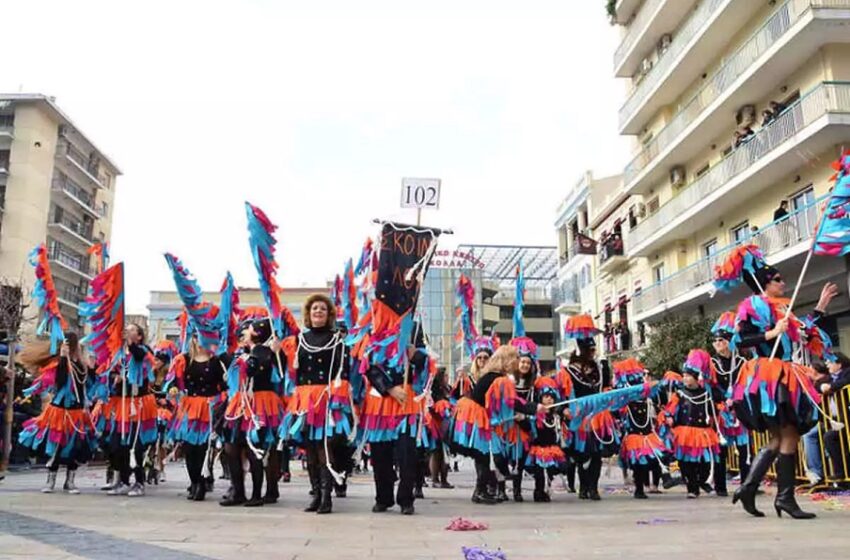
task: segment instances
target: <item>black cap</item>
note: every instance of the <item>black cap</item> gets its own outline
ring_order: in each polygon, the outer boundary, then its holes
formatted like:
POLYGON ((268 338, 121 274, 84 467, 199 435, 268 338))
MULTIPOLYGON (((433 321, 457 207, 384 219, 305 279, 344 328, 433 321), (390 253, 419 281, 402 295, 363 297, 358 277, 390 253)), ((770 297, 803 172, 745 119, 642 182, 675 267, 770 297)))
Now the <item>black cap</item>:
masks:
POLYGON ((770 265, 765 265, 755 270, 754 279, 752 274, 746 271, 744 272, 743 277, 745 282, 755 294, 760 294, 765 288, 772 278, 780 274, 779 270, 770 265))

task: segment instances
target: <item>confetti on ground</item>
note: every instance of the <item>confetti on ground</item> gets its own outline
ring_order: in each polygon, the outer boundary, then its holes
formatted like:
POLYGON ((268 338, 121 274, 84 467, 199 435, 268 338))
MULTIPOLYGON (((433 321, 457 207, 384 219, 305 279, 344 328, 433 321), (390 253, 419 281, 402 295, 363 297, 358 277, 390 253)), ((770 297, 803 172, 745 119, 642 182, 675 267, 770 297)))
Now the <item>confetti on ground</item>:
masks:
POLYGON ((507 560, 506 555, 501 551, 490 551, 482 548, 474 547, 462 547, 465 560, 507 560))
POLYGON ((461 517, 453 519, 445 529, 451 531, 481 531, 488 530, 489 526, 485 523, 472 521, 461 517))
POLYGON ((641 520, 637 521, 637 525, 650 526, 669 524, 678 522, 678 520, 657 518, 650 520, 641 520))
POLYGON ((850 492, 845 491, 827 493, 821 492, 813 494, 810 498, 813 502, 817 502, 821 504, 825 510, 832 511, 841 511, 850 510, 850 492))

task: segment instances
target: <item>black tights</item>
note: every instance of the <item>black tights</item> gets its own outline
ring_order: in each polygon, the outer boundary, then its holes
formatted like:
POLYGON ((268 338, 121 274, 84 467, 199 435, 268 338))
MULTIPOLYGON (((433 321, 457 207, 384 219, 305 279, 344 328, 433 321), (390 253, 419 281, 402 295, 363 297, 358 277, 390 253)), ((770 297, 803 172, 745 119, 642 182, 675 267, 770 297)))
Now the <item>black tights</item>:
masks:
MULTIPOLYGON (((65 463, 68 472, 76 471, 78 467, 78 463, 74 460, 70 460, 65 463)), ((60 460, 54 460, 52 464, 48 468, 48 472, 58 472, 60 465, 60 460)))
POLYGON ((183 444, 182 448, 185 458, 185 462, 190 481, 193 485, 204 483, 203 469, 207 453, 207 445, 197 445, 183 444))
POLYGON ((580 489, 586 492, 598 492, 598 484, 601 474, 602 459, 600 454, 596 453, 589 456, 589 458, 583 457, 584 461, 578 464, 577 468, 579 476, 580 489))
POLYGON ((657 460, 653 460, 650 464, 649 469, 651 476, 651 486, 654 488, 658 488, 659 484, 660 484, 663 472, 660 462, 657 460))
POLYGON ((695 462, 690 462, 680 461, 679 463, 682 476, 685 481, 687 486, 687 490, 689 494, 699 495, 701 485, 706 483, 710 475, 711 467, 711 463, 695 462))
POLYGON ((376 493, 376 504, 391 507, 396 503, 403 507, 412 506, 414 502, 414 489, 417 477, 418 460, 415 438, 407 434, 402 434, 393 442, 379 442, 370 444, 376 493), (398 484, 395 499, 393 493, 396 477, 394 468, 397 464, 398 470, 398 484))
POLYGON ((146 453, 146 447, 137 442, 133 450, 135 462, 135 467, 131 467, 131 446, 123 444, 121 441, 120 435, 116 434, 114 438, 112 447, 110 451, 110 460, 112 468, 118 475, 122 483, 126 485, 130 485, 130 477, 132 472, 137 484, 145 484, 144 461, 146 453))
POLYGON ((256 454, 245 445, 228 443, 225 448, 231 475, 231 481, 234 493, 234 498, 241 499, 245 499, 245 480, 242 459, 242 453, 246 448, 249 461, 252 480, 252 493, 251 500, 257 500, 262 499, 262 493, 264 469, 262 459, 257 457, 256 454))
POLYGON ((566 474, 568 486, 571 491, 575 492, 575 485, 576 473, 577 465, 573 459, 568 459, 566 467, 566 474))
POLYGON ((632 466, 633 475, 635 486, 635 494, 643 494, 646 486, 649 484, 649 478, 650 466, 648 465, 636 464, 632 466))

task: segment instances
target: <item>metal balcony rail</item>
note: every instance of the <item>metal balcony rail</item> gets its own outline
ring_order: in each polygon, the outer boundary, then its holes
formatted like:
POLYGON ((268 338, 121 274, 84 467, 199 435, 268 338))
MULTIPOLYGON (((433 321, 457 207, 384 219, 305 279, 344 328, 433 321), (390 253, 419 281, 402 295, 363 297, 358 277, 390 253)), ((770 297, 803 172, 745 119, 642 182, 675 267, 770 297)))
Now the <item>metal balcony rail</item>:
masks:
POLYGON ((705 173, 681 189, 679 193, 656 212, 639 223, 630 234, 629 241, 630 249, 647 240, 662 227, 674 222, 679 215, 699 204, 712 193, 724 186, 733 178, 743 172, 819 118, 830 112, 850 112, 850 83, 824 82, 807 93, 772 122, 762 128, 746 142, 735 149, 705 173))
POLYGON ((647 0, 640 8, 637 14, 629 25, 629 30, 614 54, 614 64, 615 68, 619 67, 623 59, 633 46, 637 40, 646 30, 647 26, 662 0, 647 0))
POLYGON ((649 94, 658 84, 663 76, 672 68, 675 61, 683 52, 694 36, 706 26, 713 13, 727 0, 704 0, 692 13, 674 36, 669 47, 661 56, 652 68, 640 81, 619 111, 619 122, 621 126, 634 114, 639 106, 648 98, 649 94))
POLYGON ((705 109, 725 92, 743 74, 811 8, 850 8, 850 0, 788 0, 727 60, 723 66, 707 79, 699 91, 686 103, 666 126, 657 134, 651 140, 624 169, 623 182, 627 187, 659 154, 669 146, 702 114, 705 109))
POLYGON ((740 241, 729 245, 648 287, 633 296, 634 312, 640 314, 686 293, 713 280, 714 267, 722 262, 731 250, 742 244, 757 244, 767 257, 804 241, 811 239, 817 222, 819 205, 825 198, 825 196, 789 214, 785 219, 772 222, 740 241))

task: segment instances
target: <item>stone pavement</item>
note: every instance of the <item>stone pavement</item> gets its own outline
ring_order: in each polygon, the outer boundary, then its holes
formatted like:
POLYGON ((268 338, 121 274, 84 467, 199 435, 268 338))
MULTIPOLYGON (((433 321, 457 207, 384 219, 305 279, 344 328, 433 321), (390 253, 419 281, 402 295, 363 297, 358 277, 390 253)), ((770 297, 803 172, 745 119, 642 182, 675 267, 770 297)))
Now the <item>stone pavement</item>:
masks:
POLYGON ((103 481, 103 469, 82 469, 77 477, 82 495, 44 494, 37 492, 44 480, 43 471, 10 474, 0 485, 0 558, 161 560, 250 559, 257 558, 303 560, 360 558, 429 559, 462 559, 461 546, 477 546, 503 550, 509 560, 536 559, 616 559, 673 558, 739 560, 774 559, 846 559, 850 554, 850 539, 847 534, 850 510, 832 510, 801 497, 802 506, 819 514, 815 521, 778 520, 773 514, 770 495, 760 496, 759 504, 769 516, 763 520, 749 517, 725 499, 705 497, 689 502, 679 488, 642 502, 631 499, 617 479, 608 479, 602 503, 579 502, 575 496, 556 490, 552 504, 510 503, 497 506, 478 506, 469 501, 472 479, 468 464, 450 478, 459 487, 454 490, 425 489, 426 499, 416 502, 417 515, 405 518, 396 511, 373 515, 371 476, 354 476, 347 498, 334 500, 334 515, 322 516, 301 512, 308 499, 305 473, 293 462, 293 482, 281 485, 282 503, 258 509, 222 508, 215 502, 224 489, 223 480, 204 504, 185 500, 186 474, 180 462, 168 465, 168 483, 150 489, 146 498, 107 497, 96 489, 103 481), (445 526, 456 516, 489 523, 489 531, 460 533, 445 531, 445 526))

